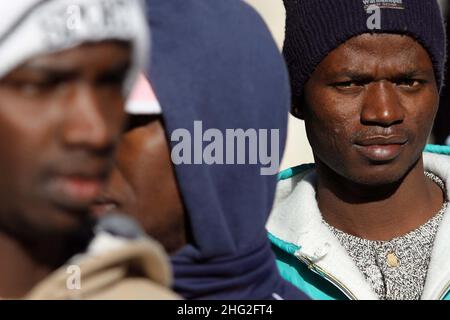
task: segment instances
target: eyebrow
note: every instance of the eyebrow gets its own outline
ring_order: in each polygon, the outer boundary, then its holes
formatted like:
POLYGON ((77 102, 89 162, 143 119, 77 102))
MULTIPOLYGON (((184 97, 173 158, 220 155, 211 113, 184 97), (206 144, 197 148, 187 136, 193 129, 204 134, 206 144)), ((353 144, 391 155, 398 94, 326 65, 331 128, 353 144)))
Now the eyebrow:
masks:
POLYGON ((54 67, 36 66, 22 66, 21 71, 34 73, 37 75, 45 75, 46 77, 57 78, 65 78, 63 79, 75 78, 79 73, 79 71, 74 69, 62 69, 64 68, 59 69, 54 67))
MULTIPOLYGON (((358 81, 362 82, 375 80, 373 74, 358 71, 346 70, 348 71, 338 72, 333 77, 343 77, 348 78, 354 81, 358 81)), ((399 79, 411 79, 419 77, 424 77, 429 75, 429 72, 415 69, 411 69, 396 73, 395 75, 389 77, 388 79, 394 80, 399 79)))
MULTIPOLYGON (((45 77, 59 79, 64 80, 68 80, 73 79, 79 76, 81 72, 77 67, 67 67, 63 66, 59 67, 54 65, 48 66, 37 64, 29 63, 31 64, 26 64, 21 67, 19 71, 27 72, 31 72, 37 75, 45 75, 45 77)), ((107 69, 101 70, 100 77, 109 76, 125 73, 130 66, 131 61, 127 59, 108 67, 107 69)))

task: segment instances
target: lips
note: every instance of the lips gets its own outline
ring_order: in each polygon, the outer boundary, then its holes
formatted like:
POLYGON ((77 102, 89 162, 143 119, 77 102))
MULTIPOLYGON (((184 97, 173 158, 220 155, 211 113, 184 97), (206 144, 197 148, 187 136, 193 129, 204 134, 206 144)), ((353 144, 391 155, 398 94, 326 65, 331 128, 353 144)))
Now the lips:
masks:
POLYGON ((59 175, 51 179, 50 187, 55 200, 60 205, 69 209, 71 208, 76 209, 88 208, 89 205, 92 204, 101 191, 104 183, 104 178, 100 177, 90 177, 79 175, 59 175))
POLYGON ((356 149, 366 158, 373 162, 388 162, 393 160, 397 158, 401 153, 408 140, 405 136, 373 136, 371 137, 367 137, 360 139, 355 142, 356 149))
POLYGON ((401 136, 372 136, 374 137, 369 137, 361 139, 358 139, 356 142, 357 145, 365 146, 382 145, 392 145, 396 144, 400 145, 404 144, 409 140, 405 137, 401 136))

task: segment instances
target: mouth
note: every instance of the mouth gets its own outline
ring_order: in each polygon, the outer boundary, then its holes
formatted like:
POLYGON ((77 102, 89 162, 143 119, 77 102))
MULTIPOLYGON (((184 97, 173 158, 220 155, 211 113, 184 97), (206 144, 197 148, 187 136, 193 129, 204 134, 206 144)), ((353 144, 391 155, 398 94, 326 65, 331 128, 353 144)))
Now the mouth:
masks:
POLYGON ((52 178, 50 184, 50 191, 53 195, 54 201, 60 206, 64 208, 76 210, 87 210, 92 203, 93 203, 100 193, 105 182, 105 178, 103 174, 97 175, 73 174, 66 175, 57 175, 52 178))
POLYGON ((373 136, 356 141, 355 144, 356 149, 365 157, 371 161, 378 163, 388 162, 393 160, 397 158, 401 153, 405 145, 409 142, 407 138, 403 136, 373 136))

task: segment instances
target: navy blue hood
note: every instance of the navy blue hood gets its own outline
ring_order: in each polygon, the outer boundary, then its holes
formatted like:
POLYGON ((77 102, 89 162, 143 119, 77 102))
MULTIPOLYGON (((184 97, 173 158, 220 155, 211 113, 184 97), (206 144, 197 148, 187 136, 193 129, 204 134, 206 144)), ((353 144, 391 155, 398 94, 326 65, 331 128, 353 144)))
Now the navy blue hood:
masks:
MULTIPOLYGON (((174 130, 185 127, 194 137, 194 121, 202 121, 203 129, 215 128, 223 132, 227 129, 280 129, 280 158, 283 152, 287 129, 287 119, 290 102, 289 80, 283 60, 265 24, 256 12, 240 0, 147 0, 148 19, 152 32, 152 59, 147 74, 162 108, 166 131, 169 138, 174 130)), ((187 299, 273 299, 279 297, 286 299, 301 299, 305 296, 281 278, 275 264, 275 259, 270 247, 265 227, 273 202, 276 184, 276 175, 261 176, 259 164, 225 165, 194 165, 184 164, 175 166, 176 176, 190 222, 194 240, 172 257, 175 281, 173 289, 187 299)), ((177 144, 171 141, 172 148, 177 144)))

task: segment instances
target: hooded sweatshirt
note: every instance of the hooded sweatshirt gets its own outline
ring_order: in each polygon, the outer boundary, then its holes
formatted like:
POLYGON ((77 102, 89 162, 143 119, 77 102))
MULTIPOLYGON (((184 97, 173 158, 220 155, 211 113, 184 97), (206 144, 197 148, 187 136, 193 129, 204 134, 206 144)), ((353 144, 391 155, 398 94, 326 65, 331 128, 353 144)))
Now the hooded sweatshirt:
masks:
MULTIPOLYGON (((279 151, 281 157, 286 136, 287 118, 290 101, 288 76, 283 60, 266 26, 258 15, 250 7, 240 0, 215 1, 207 0, 147 0, 148 21, 152 31, 152 58, 147 75, 161 105, 167 136, 170 141, 173 131, 184 127, 195 140, 199 135, 194 129, 194 121, 202 121, 203 130, 214 128, 225 135, 226 129, 279 129, 279 137, 279 151)), ((245 164, 183 164, 175 165, 175 171, 194 240, 171 257, 174 274, 174 290, 186 299, 304 299, 305 295, 280 278, 265 230, 265 224, 272 206, 277 178, 273 175, 261 175, 261 164, 250 164, 245 164)), ((171 141, 172 149, 177 145, 177 141, 171 141)), ((192 155, 199 153, 195 146, 192 155)))

